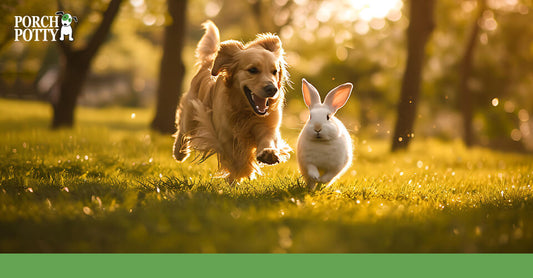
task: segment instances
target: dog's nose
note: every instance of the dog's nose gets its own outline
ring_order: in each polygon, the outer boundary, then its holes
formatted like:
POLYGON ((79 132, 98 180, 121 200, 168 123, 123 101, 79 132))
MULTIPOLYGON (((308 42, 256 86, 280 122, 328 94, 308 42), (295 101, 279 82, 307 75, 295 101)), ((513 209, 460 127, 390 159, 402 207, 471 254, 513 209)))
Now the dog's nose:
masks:
POLYGON ((273 97, 276 93, 279 90, 272 84, 270 84, 266 86, 263 89, 265 92, 268 98, 269 97, 273 97))

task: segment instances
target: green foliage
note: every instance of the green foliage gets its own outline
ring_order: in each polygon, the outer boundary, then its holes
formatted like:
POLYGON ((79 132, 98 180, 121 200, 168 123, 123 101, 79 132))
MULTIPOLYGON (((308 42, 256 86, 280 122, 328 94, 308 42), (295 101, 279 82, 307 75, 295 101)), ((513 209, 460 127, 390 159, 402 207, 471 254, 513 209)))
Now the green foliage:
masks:
MULTIPOLYGON (((195 71, 194 49, 203 32, 200 25, 207 19, 213 20, 220 28, 222 40, 233 39, 248 41, 260 32, 275 32, 281 37, 286 53, 294 89, 288 92, 289 101, 300 100, 300 79, 305 76, 324 91, 341 83, 350 81, 355 84, 354 93, 348 105, 352 117, 358 121, 355 129, 374 139, 390 138, 405 61, 406 50, 405 31, 408 24, 408 1, 387 1, 387 5, 373 1, 259 0, 249 1, 199 0, 189 2, 187 14, 188 27, 183 56, 186 67, 186 75, 182 90, 186 91, 195 71)), ((519 119, 520 110, 533 111, 531 89, 533 80, 529 73, 533 60, 532 0, 506 1, 490 1, 479 23, 481 28, 473 61, 472 76, 467 85, 474 95, 475 132, 481 144, 516 150, 533 150, 533 124, 519 119), (497 97, 501 104, 497 107, 491 106, 491 101, 497 97)), ((131 0, 123 2, 110 35, 90 67, 94 77, 108 76, 105 82, 88 81, 86 95, 93 95, 92 100, 82 99, 82 104, 99 105, 119 104, 151 105, 157 85, 158 68, 161 56, 162 30, 171 20, 166 11, 166 1, 131 0), (109 92, 117 93, 116 79, 125 80, 132 95, 111 98, 109 92)), ((435 30, 428 44, 415 135, 452 139, 461 138, 460 97, 457 92, 461 59, 477 9, 477 0, 437 0, 435 30)), ((13 96, 21 93, 21 85, 32 87, 46 72, 58 66, 60 56, 55 44, 39 42, 13 43, 12 39, 14 15, 50 15, 58 9, 55 1, 44 2, 35 0, 19 1, 10 0, 0 4, 0 20, 6 28, 0 30, 0 87, 8 89, 13 96)), ((83 46, 101 19, 101 13, 107 5, 106 1, 62 1, 65 10, 77 15, 80 20, 75 26, 74 48, 83 46)))
MULTIPOLYGON (((200 165, 192 163, 176 164, 171 157, 172 137, 151 133, 147 128, 152 111, 136 108, 79 109, 77 128, 51 131, 47 127, 50 115, 47 105, 39 103, 1 100, 0 105, 0 194, 0 251, 5 252, 440 252, 533 252, 533 188, 533 169, 531 155, 505 154, 479 148, 467 150, 458 142, 446 143, 430 140, 415 140, 410 153, 388 154, 388 142, 359 139, 356 144, 356 160, 345 176, 329 188, 310 193, 303 189, 294 157, 285 164, 264 168, 265 176, 233 186, 213 177, 217 162, 212 158, 200 165)), ((300 124, 284 125, 282 134, 294 147, 300 124)), ((296 118, 299 111, 290 103, 285 118, 296 118)))

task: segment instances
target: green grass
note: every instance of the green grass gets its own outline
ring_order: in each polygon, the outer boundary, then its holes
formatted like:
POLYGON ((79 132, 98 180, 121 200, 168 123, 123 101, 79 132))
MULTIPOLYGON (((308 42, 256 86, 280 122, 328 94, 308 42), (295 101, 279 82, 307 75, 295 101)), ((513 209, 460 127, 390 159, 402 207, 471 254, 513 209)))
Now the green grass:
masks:
MULTIPOLYGON (((51 110, 47 104, 6 100, 0 100, 0 252, 332 252, 533 252, 533 157, 529 155, 502 153, 480 148, 466 149, 458 142, 446 142, 417 138, 408 153, 388 154, 388 142, 357 139, 356 158, 351 169, 333 186, 310 194, 302 187, 294 156, 288 163, 264 168, 264 176, 232 186, 214 177, 217 162, 212 158, 202 164, 189 163, 176 164, 171 157, 172 137, 151 132, 147 127, 152 114, 150 110, 134 108, 79 109, 75 129, 48 130, 51 110)), ((298 133, 297 124, 286 125, 281 132, 293 147, 298 133)))

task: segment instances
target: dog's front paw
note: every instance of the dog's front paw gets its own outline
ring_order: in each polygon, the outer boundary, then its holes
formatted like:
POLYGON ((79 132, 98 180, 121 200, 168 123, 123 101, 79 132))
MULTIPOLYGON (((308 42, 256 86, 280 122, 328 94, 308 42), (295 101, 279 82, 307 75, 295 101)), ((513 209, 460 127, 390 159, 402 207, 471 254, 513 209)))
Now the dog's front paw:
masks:
POLYGON ((271 165, 276 164, 280 162, 279 151, 275 149, 270 148, 266 148, 258 154, 257 159, 260 162, 271 165))

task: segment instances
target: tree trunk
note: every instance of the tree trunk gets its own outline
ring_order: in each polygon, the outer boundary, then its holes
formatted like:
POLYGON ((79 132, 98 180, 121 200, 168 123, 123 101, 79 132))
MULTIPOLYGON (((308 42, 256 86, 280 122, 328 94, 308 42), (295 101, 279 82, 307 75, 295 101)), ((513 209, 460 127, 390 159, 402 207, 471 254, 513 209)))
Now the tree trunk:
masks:
POLYGON ((69 127, 73 126, 76 103, 82 88, 88 72, 89 65, 87 60, 83 60, 80 54, 74 51, 73 53, 69 54, 69 58, 65 57, 63 62, 60 67, 59 93, 56 100, 53 104, 53 117, 52 126, 53 128, 64 127, 69 127))
POLYGON ((411 0, 410 5, 409 26, 407 30, 407 61, 402 81, 400 99, 398 107, 397 119, 392 140, 392 152, 402 149, 406 149, 414 135, 413 129, 415 121, 417 104, 419 98, 423 64, 425 53, 425 46, 434 28, 434 18, 433 13, 435 4, 435 0, 411 0))
MULTIPOLYGON (((91 38, 83 49, 73 51, 70 46, 70 42, 57 40, 61 50, 62 62, 60 68, 58 84, 59 88, 57 96, 52 101, 53 111, 52 128, 67 127, 72 127, 74 123, 74 116, 77 99, 80 94, 89 71, 92 60, 109 33, 112 24, 118 12, 122 0, 111 0, 106 10, 103 15, 102 21, 95 31, 91 38)), ((62 10, 61 4, 59 7, 62 10)))
POLYGON ((182 84, 185 71, 185 67, 181 57, 182 50, 184 45, 186 24, 186 12, 187 0, 167 0, 168 11, 172 19, 171 24, 165 27, 165 35, 163 47, 163 54, 160 65, 159 84, 157 92, 157 103, 155 115, 151 125, 152 129, 164 133, 176 133, 175 120, 176 110, 181 96, 182 84))
POLYGON ((472 24, 471 30, 464 53, 462 57, 459 73, 459 85, 458 90, 463 122, 463 139, 466 146, 470 147, 474 144, 473 125, 473 117, 474 105, 472 93, 468 87, 468 81, 471 75, 472 62, 475 49, 480 28, 478 22, 482 15, 486 7, 485 0, 478 0, 478 13, 472 24))

